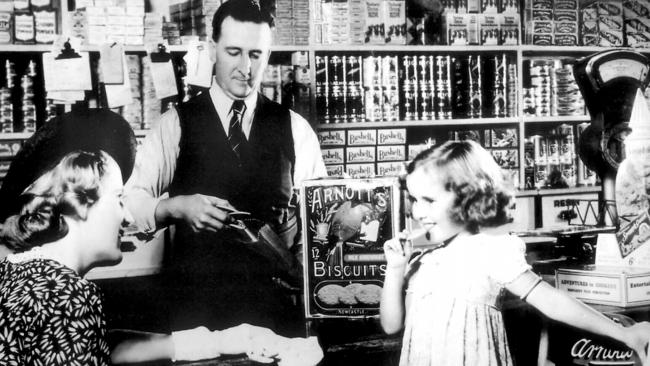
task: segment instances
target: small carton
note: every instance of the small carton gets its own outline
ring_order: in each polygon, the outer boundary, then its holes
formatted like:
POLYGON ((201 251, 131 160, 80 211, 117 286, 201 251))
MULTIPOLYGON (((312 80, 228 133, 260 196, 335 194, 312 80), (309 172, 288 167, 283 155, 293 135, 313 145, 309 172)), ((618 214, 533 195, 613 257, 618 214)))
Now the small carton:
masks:
POLYGON ((376 44, 385 44, 385 17, 383 14, 384 10, 384 6, 382 6, 382 0, 365 0, 365 43, 376 44))
POLYGON ((402 129, 382 129, 378 131, 378 139, 377 143, 380 145, 389 145, 406 144, 406 129, 400 128, 402 129))
POLYGON ((345 169, 346 167, 346 173, 352 178, 367 178, 375 176, 376 172, 375 171, 375 163, 362 163, 360 164, 346 164, 345 169))
POLYGON ((364 129, 362 130, 352 130, 348 131, 347 145, 352 146, 377 145, 377 129, 364 129))
POLYGON ((406 44, 406 21, 405 12, 406 2, 403 0, 384 0, 383 3, 384 9, 383 13, 384 17, 385 31, 385 43, 390 44, 406 44))
POLYGON ((324 148, 326 149, 321 149, 323 160, 325 164, 344 164, 344 148, 324 148))
POLYGON ((382 146, 377 146, 377 162, 392 161, 402 161, 406 160, 405 145, 386 145, 382 146))
POLYGON ((347 147, 346 150, 347 163, 367 163, 376 161, 376 152, 374 146, 364 146, 360 147, 347 147))
POLYGON ((338 146, 345 145, 346 140, 345 137, 345 130, 324 130, 316 132, 318 138, 320 146, 338 146))
POLYGON ((326 167, 327 173, 329 177, 342 177, 344 174, 344 165, 342 164, 337 164, 335 165, 326 165, 326 167))
POLYGON ((498 45, 500 38, 500 30, 499 28, 503 18, 502 14, 479 14, 478 20, 479 24, 480 40, 480 45, 498 45))
POLYGON ((381 162, 377 164, 377 176, 399 176, 405 173, 405 166, 403 162, 381 162))
POLYGON ((556 287, 585 302, 589 303, 627 307, 650 304, 650 268, 620 267, 598 266, 591 265, 578 269, 556 269, 556 287))

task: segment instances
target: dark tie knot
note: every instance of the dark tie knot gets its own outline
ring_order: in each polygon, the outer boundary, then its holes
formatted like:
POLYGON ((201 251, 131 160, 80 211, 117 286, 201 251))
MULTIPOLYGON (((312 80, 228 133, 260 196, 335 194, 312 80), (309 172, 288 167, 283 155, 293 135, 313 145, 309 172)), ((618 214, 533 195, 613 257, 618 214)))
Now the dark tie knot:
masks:
POLYGON ((235 114, 240 115, 242 114, 246 107, 244 101, 242 100, 235 100, 232 105, 231 109, 235 114))

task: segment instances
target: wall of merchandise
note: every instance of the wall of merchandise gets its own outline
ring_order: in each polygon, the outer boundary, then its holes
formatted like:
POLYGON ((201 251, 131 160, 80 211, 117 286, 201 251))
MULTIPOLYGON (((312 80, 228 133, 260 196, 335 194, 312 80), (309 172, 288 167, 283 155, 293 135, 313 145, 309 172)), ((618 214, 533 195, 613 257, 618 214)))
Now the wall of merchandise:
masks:
MULTIPOLYGON (((650 39, 650 0, 596 1, 558 0, 444 0, 436 3, 417 0, 280 0, 260 2, 276 11, 276 32, 271 61, 266 71, 261 91, 270 98, 295 109, 312 123, 318 133, 329 172, 333 175, 347 174, 356 177, 400 174, 406 162, 425 147, 451 139, 473 138, 490 151, 514 185, 524 192, 553 188, 597 192, 596 176, 584 167, 576 153, 579 136, 590 121, 571 72, 574 59, 614 46, 631 47, 647 53, 650 39)), ((101 74, 97 70, 100 44, 124 43, 133 103, 118 109, 141 137, 166 109, 199 91, 182 80, 185 72, 182 57, 190 40, 204 40, 211 32, 211 17, 221 1, 32 0, 0 1, 0 97, 0 178, 24 139, 62 109, 47 99, 43 84, 41 55, 61 33, 82 39, 82 50, 90 51, 94 90, 86 93, 85 105, 106 107, 101 74), (165 100, 156 99, 151 78, 147 52, 164 42, 173 55, 179 95, 165 100)))

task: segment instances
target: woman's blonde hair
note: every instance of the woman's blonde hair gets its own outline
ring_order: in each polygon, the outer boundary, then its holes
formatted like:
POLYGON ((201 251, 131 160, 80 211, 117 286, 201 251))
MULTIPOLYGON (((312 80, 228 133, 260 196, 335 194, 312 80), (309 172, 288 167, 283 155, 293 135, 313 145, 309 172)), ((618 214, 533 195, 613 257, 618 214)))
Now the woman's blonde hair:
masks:
POLYGON ((456 222, 464 224, 472 231, 477 231, 482 226, 498 226, 513 220, 511 215, 514 204, 514 191, 509 183, 507 183, 499 166, 488 151, 475 142, 470 140, 462 141, 448 141, 440 146, 429 148, 418 155, 408 166, 406 173, 410 174, 418 169, 422 169, 434 179, 440 181, 446 190, 455 194, 456 198, 454 205, 451 210, 451 216, 456 222))
POLYGON ((0 228, 0 243, 17 252, 24 251, 36 246, 55 241, 65 236, 68 232, 68 227, 62 216, 67 216, 79 220, 86 220, 88 209, 101 197, 100 184, 105 172, 107 155, 102 152, 94 152, 76 151, 65 155, 56 166, 41 176, 25 190, 21 196, 23 202, 22 208, 18 214, 8 217, 0 228))

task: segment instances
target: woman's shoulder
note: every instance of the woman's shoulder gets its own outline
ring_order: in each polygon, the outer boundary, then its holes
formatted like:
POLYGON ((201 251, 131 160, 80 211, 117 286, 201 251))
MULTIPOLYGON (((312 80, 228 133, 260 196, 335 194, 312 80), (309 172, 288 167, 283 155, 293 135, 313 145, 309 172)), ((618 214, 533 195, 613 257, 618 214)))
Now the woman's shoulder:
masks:
POLYGON ((13 263, 7 260, 0 261, 0 297, 6 299, 8 304, 14 303, 10 300, 25 299, 22 303, 50 301, 60 297, 73 298, 77 297, 86 298, 91 298, 99 296, 98 288, 93 284, 79 276, 72 270, 52 260, 37 259, 19 263, 13 263))

